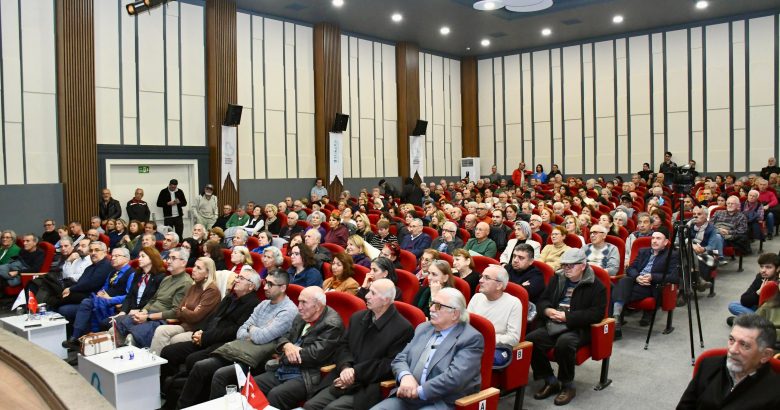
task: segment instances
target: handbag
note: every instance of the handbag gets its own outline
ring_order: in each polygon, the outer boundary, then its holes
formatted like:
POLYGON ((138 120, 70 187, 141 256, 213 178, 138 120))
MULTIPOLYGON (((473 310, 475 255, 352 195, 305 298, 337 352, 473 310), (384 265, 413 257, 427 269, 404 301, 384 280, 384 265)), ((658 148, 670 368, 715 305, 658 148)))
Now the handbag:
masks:
POLYGON ((115 349, 115 345, 114 341, 113 332, 109 330, 109 331, 90 333, 81 337, 79 340, 81 344, 80 351, 81 355, 85 356, 89 356, 110 351, 115 349))

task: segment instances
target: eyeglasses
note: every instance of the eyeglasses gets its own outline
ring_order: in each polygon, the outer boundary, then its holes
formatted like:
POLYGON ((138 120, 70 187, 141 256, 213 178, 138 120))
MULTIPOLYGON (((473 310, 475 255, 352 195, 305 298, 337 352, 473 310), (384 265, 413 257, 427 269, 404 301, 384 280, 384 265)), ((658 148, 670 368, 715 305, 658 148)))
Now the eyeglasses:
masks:
POLYGON ((238 275, 235 279, 236 282, 240 281, 244 281, 249 282, 250 280, 248 278, 238 275))
POLYGON ((606 234, 606 232, 595 231, 591 231, 590 234, 593 235, 602 234, 606 234))
POLYGON ((116 254, 111 256, 113 257, 111 258, 126 258, 126 256, 121 254, 116 254))
POLYGON ((453 233, 453 234, 457 232, 458 231, 454 230, 442 229, 443 232, 453 233))
POLYGON ((480 277, 481 282, 482 280, 486 281, 491 280, 497 282, 501 282, 496 278, 492 278, 484 275, 480 277))
POLYGON ((284 286, 281 284, 277 284, 270 281, 266 281, 264 284, 264 287, 271 288, 275 286, 284 286))
POLYGON ((52 223, 46 223, 44 224, 45 228, 47 226, 54 226, 54 224, 52 223))
POLYGON ((173 256, 169 256, 165 259, 169 261, 184 260, 183 258, 173 256))
POLYGON ((579 264, 562 264, 560 265, 561 269, 566 270, 570 270, 577 266, 581 265, 579 264))
POLYGON ((430 301, 429 304, 429 309, 431 308, 435 308, 435 310, 439 310, 442 308, 448 308, 452 310, 456 310, 457 308, 443 304, 439 302, 430 301))

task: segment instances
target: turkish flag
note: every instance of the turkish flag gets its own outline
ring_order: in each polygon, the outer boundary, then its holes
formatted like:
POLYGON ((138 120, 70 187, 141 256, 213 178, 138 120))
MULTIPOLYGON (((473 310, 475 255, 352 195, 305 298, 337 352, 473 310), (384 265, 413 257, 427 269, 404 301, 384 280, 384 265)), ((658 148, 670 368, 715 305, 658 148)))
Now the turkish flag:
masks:
POLYGON ((34 314, 37 313, 38 307, 38 303, 33 292, 29 290, 28 297, 29 295, 28 300, 27 306, 29 312, 34 314))
POLYGON ((242 390, 242 395, 246 397, 248 403, 253 409, 257 410, 261 410, 266 408, 269 404, 267 398, 259 388, 252 375, 248 373, 247 377, 247 381, 242 390))

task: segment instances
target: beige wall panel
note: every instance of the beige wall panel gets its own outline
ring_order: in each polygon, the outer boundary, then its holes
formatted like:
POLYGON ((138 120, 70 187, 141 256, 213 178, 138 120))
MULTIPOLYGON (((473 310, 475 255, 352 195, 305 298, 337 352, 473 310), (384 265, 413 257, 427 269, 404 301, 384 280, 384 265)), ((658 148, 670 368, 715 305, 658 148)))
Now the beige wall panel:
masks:
POLYGON ((615 61, 617 76, 617 134, 617 147, 618 157, 617 172, 622 173, 630 173, 629 164, 629 159, 630 153, 628 144, 629 140, 628 131, 628 97, 627 93, 628 89, 626 42, 625 38, 616 40, 616 63, 615 61))
MULTIPOLYGON (((253 56, 254 62, 252 66, 252 80, 254 89, 253 96, 253 100, 251 106, 253 108, 254 120, 254 132, 264 132, 265 126, 265 92, 263 66, 264 59, 263 50, 263 40, 257 39, 252 39, 253 56)), ((262 31, 262 23, 257 24, 256 20, 252 20, 255 21, 253 31, 255 32, 262 31)))
MULTIPOLYGON (((597 118, 610 117, 614 117, 614 74, 613 45, 612 41, 595 43, 596 94, 596 114, 597 118)), ((599 128, 597 137, 600 139, 603 136, 599 128)))
POLYGON ((749 20, 749 80, 750 106, 770 105, 774 105, 774 66, 773 62, 774 54, 774 16, 766 16, 768 17, 757 18, 749 20))
POLYGON ((651 74, 653 77, 653 90, 652 101, 654 112, 652 120, 655 134, 653 138, 654 146, 654 158, 647 161, 651 163, 651 168, 657 171, 657 166, 662 160, 665 151, 664 140, 664 112, 666 108, 664 105, 664 78, 663 74, 664 70, 663 53, 664 55, 662 36, 661 34, 652 34, 651 46, 653 62, 653 71, 651 74))
MULTIPOLYGON (((244 106, 245 110, 252 107, 252 95, 254 91, 252 86, 253 74, 252 70, 253 58, 258 58, 253 56, 252 25, 252 16, 245 13, 237 13, 236 18, 236 62, 237 104, 244 106)), ((246 177, 242 172, 241 179, 246 177)), ((263 60, 257 59, 258 63, 263 60)))
POLYGON ((425 53, 419 52, 418 57, 419 65, 418 63, 419 92, 420 96, 419 100, 420 108, 420 116, 428 118, 429 117, 427 108, 428 90, 430 86, 426 81, 429 76, 430 66, 429 61, 429 55, 427 58, 425 53))
POLYGON ((583 173, 591 174, 595 173, 595 164, 594 157, 591 153, 593 152, 594 146, 594 141, 593 137, 585 136, 583 140, 584 142, 584 149, 583 154, 585 157, 585 168, 583 173))
POLYGON ((141 145, 166 145, 165 138, 165 94, 158 92, 150 92, 140 91, 138 97, 139 98, 140 130, 139 136, 141 145))
MULTIPOLYGON (((265 51, 264 60, 266 72, 265 76, 266 80, 265 84, 266 94, 266 110, 283 112, 285 109, 285 101, 284 49, 284 33, 283 22, 271 19, 264 19, 265 24, 264 27, 265 51)), ((268 131, 269 136, 276 135, 269 130, 268 131)))
POLYGON ((350 52, 349 45, 350 41, 348 36, 341 35, 341 75, 342 101, 341 112, 351 116, 347 128, 343 134, 343 164, 345 177, 352 177, 351 150, 350 144, 351 142, 351 137, 350 133, 351 125, 353 119, 351 115, 350 94, 350 52))
MULTIPOLYGON (((286 150, 286 137, 284 129, 284 111, 266 110, 267 125, 266 141, 268 145, 267 161, 268 171, 268 178, 287 178, 287 166, 288 160, 286 150)), ((270 22, 267 18, 266 23, 270 22)))
POLYGON ((576 119, 582 118, 581 110, 582 106, 580 84, 582 80, 580 71, 581 63, 579 46, 571 46, 563 48, 563 68, 564 96, 565 104, 563 108, 563 115, 565 120, 576 119))
MULTIPOLYGON (((254 149, 253 138, 254 134, 251 119, 254 114, 252 107, 244 107, 242 113, 242 120, 237 129, 237 140, 238 146, 237 151, 239 159, 238 164, 238 172, 241 179, 256 179, 255 170, 254 149)), ((250 39, 249 35, 245 38, 250 39)), ((242 87, 239 83, 238 88, 242 87)))
POLYGON ((637 172, 641 167, 644 162, 650 162, 651 149, 650 138, 650 118, 649 114, 640 114, 638 115, 632 115, 631 120, 632 135, 631 158, 632 169, 629 172, 637 172))
POLYGON ((668 131, 669 135, 668 142, 668 150, 673 153, 673 159, 679 164, 686 163, 689 158, 688 147, 689 138, 688 115, 687 111, 685 112, 672 112, 668 113, 668 131))
POLYGON ((544 166, 546 171, 549 171, 550 165, 552 158, 552 149, 550 141, 551 130, 551 126, 550 122, 538 122, 534 124, 535 128, 536 138, 534 163, 533 166, 540 163, 544 166))
POLYGON ((95 96, 96 112, 96 132, 98 144, 120 144, 120 131, 121 123, 119 106, 120 94, 119 89, 103 88, 96 88, 95 96))
POLYGON ((444 109, 445 104, 444 87, 444 58, 437 56, 432 56, 431 65, 431 88, 429 93, 432 106, 432 119, 434 124, 441 125, 445 124, 444 109))
POLYGON ((733 129, 745 129, 746 124, 745 109, 746 105, 745 94, 746 90, 745 53, 745 24, 741 21, 732 22, 733 64, 733 104, 732 108, 734 117, 733 129))
MULTIPOLYGON (((692 131, 703 131, 703 109, 704 111, 703 86, 703 59, 702 36, 703 30, 700 28, 692 28, 691 33, 691 90, 690 94, 692 103, 692 131)), ((701 159, 703 158, 702 145, 694 143, 694 151, 692 154, 697 162, 698 167, 701 168, 701 159)))
MULTIPOLYGON (((118 45, 119 44, 118 13, 123 12, 117 5, 116 2, 101 0, 94 0, 94 36, 95 58, 95 83, 96 87, 105 87, 118 89, 120 87, 119 78, 119 61, 120 55, 118 45)), ((96 107, 100 108, 100 104, 96 104, 96 107)), ((100 138, 100 132, 98 132, 98 138, 100 138)), ((119 105, 118 101, 114 104, 119 105)))
MULTIPOLYGON (((384 116, 385 120, 389 120, 393 121, 397 120, 397 99, 395 63, 395 47, 391 45, 382 44, 382 78, 383 96, 384 116)), ((344 49, 342 47, 342 54, 344 49)))
POLYGON ((286 133, 287 153, 287 159, 286 163, 287 167, 287 178, 297 178, 297 165, 299 160, 296 143, 297 139, 296 134, 286 133))
MULTIPOLYGON (((165 67, 164 62, 163 19, 163 7, 153 9, 147 13, 140 13, 136 19, 138 26, 137 34, 138 38, 137 66, 138 72, 138 80, 139 92, 164 92, 164 71, 165 67)), ((142 116, 141 121, 146 121, 142 116)))
POLYGON ((707 44, 706 54, 707 88, 707 98, 706 105, 708 109, 725 109, 729 108, 730 100, 729 77, 729 38, 728 23, 707 26, 705 32, 707 44))
POLYGON ((299 131, 298 136, 298 149, 299 169, 298 178, 316 178, 316 159, 314 149, 314 137, 315 131, 314 118, 314 114, 308 113, 299 113, 298 116, 299 131))
POLYGON ((494 127, 491 125, 479 125, 479 140, 480 158, 481 158, 480 165, 481 171, 484 175, 485 168, 489 171, 490 167, 495 161, 494 148, 495 144, 494 135, 494 127))
POLYGON ((750 146, 748 170, 753 171, 765 166, 768 157, 773 156, 774 148, 774 105, 767 106, 752 107, 750 113, 750 146))
MULTIPOLYGON (((552 92, 553 109, 552 116, 552 134, 553 138, 551 163, 555 163, 560 165, 563 158, 563 132, 562 109, 563 102, 561 99, 561 78, 560 49, 552 49, 552 68, 551 72, 552 92)), ((551 164, 545 166, 546 171, 550 170, 551 164)))
MULTIPOLYGON (((451 89, 450 98, 450 102, 452 113, 452 126, 459 126, 462 124, 461 111, 461 72, 460 61, 456 60, 450 60, 450 85, 451 89)), ((453 171, 459 175, 459 167, 453 171)))
POLYGON ((549 50, 533 52, 533 82, 534 96, 533 100, 534 118, 534 122, 550 122, 550 111, 549 113, 550 101, 549 86, 550 82, 549 67, 549 50))
MULTIPOLYGON (((520 54, 507 56, 503 58, 505 71, 504 75, 505 87, 506 119, 507 124, 521 124, 521 103, 520 86, 521 82, 520 59, 520 54)), ((507 141, 512 137, 507 135, 507 141)))
POLYGON ((433 142, 431 150, 434 155, 433 162, 432 161, 433 166, 432 173, 428 176, 441 176, 446 175, 446 168, 445 164, 449 156, 449 152, 445 144, 444 139, 445 127, 442 125, 434 125, 432 128, 434 132, 433 142))
POLYGON ((22 142, 23 138, 22 124, 17 122, 5 122, 5 129, 4 137, 5 147, 5 165, 7 170, 6 181, 7 184, 23 184, 25 171, 24 166, 24 151, 22 142))
MULTIPOLYGON (((734 160, 734 172, 746 172, 751 171, 745 162, 746 154, 746 134, 744 129, 735 129, 733 134, 734 148, 731 154, 734 160)), ((761 163, 762 165, 765 161, 761 163)))
POLYGON ((373 136, 374 126, 374 119, 362 119, 361 117, 360 122, 361 136, 360 147, 361 167, 361 177, 376 177, 376 161, 373 136))
MULTIPOLYGON (((5 167, 0 167, 0 184, 5 184, 6 180, 5 167)), ((2 127, 0 127, 0 146, 5 146, 5 140, 3 132, 2 127)), ((4 153, 2 149, 0 149, 0 164, 5 164, 6 162, 4 153)), ((4 121, 2 117, 2 102, 0 99, 0 125, 2 125, 4 121)), ((2 92, 2 89, 0 89, 0 92, 2 92)))
POLYGON ((567 120, 564 124, 566 135, 566 152, 564 158, 560 165, 563 174, 580 174, 583 172, 582 167, 582 158, 584 154, 582 147, 583 143, 582 134, 581 120, 567 120))
MULTIPOLYGON (((584 106, 584 121, 585 137, 593 137, 594 133, 594 107, 593 103, 594 99, 593 74, 592 53, 593 44, 583 44, 582 70, 583 95, 582 99, 584 106)), ((590 172, 587 163, 585 172, 590 172)), ((592 156, 586 153, 586 158, 592 156)), ((589 153, 593 151, 586 151, 589 153)), ((592 165, 592 157, 591 162, 592 165)))
MULTIPOLYGON (((358 42, 358 84, 360 91, 360 119, 373 119, 374 113, 374 93, 375 91, 373 79, 373 65, 374 63, 372 53, 373 51, 372 42, 360 39, 358 42)), ((361 140, 365 140, 363 137, 373 139, 373 131, 366 128, 361 125, 361 140)))
POLYGON ((687 55, 688 47, 686 30, 671 31, 667 33, 666 47, 667 57, 667 100, 669 112, 678 112, 687 111, 688 103, 688 83, 687 72, 688 60, 687 55))
MULTIPOLYGON (((506 127, 506 132, 508 136, 507 143, 507 149, 506 160, 503 168, 499 168, 498 172, 505 174, 516 168, 518 163, 522 161, 523 159, 521 155, 521 146, 522 142, 521 140, 522 124, 508 124, 506 127)), ((459 167, 457 167, 455 171, 459 171, 459 167)))
POLYGON ((296 91, 297 95, 297 109, 299 113, 305 113, 314 114, 314 74, 313 51, 313 28, 300 25, 296 25, 295 28, 296 37, 295 66, 297 81, 296 91))
POLYGON ((730 135, 729 114, 727 109, 718 109, 716 110, 708 110, 707 123, 707 139, 708 143, 707 148, 707 161, 708 163, 707 172, 725 172, 729 171, 730 157, 730 146, 729 141, 730 135))
MULTIPOLYGON (((493 125, 493 103, 494 71, 492 58, 483 60, 478 60, 477 64, 478 76, 478 125, 482 126, 493 125)), ((487 137, 493 139, 492 132, 489 137, 480 132, 480 141, 487 137)))
POLYGON ((137 135, 138 131, 136 118, 124 116, 123 120, 124 134, 124 145, 137 144, 137 135))
POLYGON ((53 2, 44 0, 29 0, 21 2, 21 30, 22 34, 21 43, 22 58, 24 62, 24 90, 30 92, 36 92, 52 94, 56 93, 56 62, 54 14, 54 7, 53 2))
POLYGON ((168 145, 176 146, 181 145, 181 121, 177 119, 167 119, 168 139, 168 145))
MULTIPOLYGON (((0 32, 2 40, 2 48, 4 108, 4 120, 8 123, 17 123, 22 121, 22 81, 21 56, 19 32, 19 16, 18 1, 2 1, 0 5, 0 32)), ((7 152, 7 156, 11 158, 12 154, 7 152)))
MULTIPOLYGON (((460 161, 462 157, 462 146, 461 127, 457 126, 452 128, 452 140, 451 147, 452 157, 451 166, 453 176, 460 175, 460 161)), ((519 153, 519 148, 515 150, 519 153)))
POLYGON ((254 155, 253 155, 255 170, 255 174, 254 178, 259 179, 266 178, 266 173, 265 169, 267 161, 265 154, 266 145, 265 142, 265 133, 261 132, 256 132, 254 135, 255 146, 254 147, 254 155))
MULTIPOLYGON (((165 47, 166 51, 166 64, 167 80, 166 88, 167 120, 180 120, 180 100, 181 88, 180 80, 179 49, 180 45, 178 33, 178 28, 179 20, 177 15, 168 14, 166 17, 166 24, 167 28, 166 33, 165 47)), ((168 136, 169 140, 180 139, 180 135, 178 131, 174 134, 169 127, 168 136)), ((170 7, 171 10, 178 10, 178 7, 170 7)))
POLYGON ((348 149, 344 151, 352 153, 346 160, 351 162, 351 177, 360 177, 359 147, 360 129, 360 113, 361 109, 359 88, 358 81, 358 39, 350 36, 349 41, 349 59, 350 103, 351 107, 350 114, 348 149))
MULTIPOLYGON (((186 64, 188 69, 182 71, 181 86, 183 95, 196 95, 205 97, 205 40, 204 33, 205 29, 204 20, 204 7, 185 3, 180 3, 181 11, 181 58, 182 64, 186 64)), ((205 111, 200 115, 205 117, 205 111)))
POLYGON ((650 110, 650 86, 649 57, 649 36, 639 36, 629 38, 629 55, 631 71, 630 76, 631 97, 630 101, 632 114, 649 114, 650 110))
POLYGON ((206 142, 206 137, 205 133, 206 127, 204 114, 206 109, 205 104, 205 98, 198 96, 192 96, 182 95, 182 145, 187 146, 204 146, 206 142))
POLYGON ((397 125, 396 121, 384 120, 384 129, 385 135, 391 136, 383 140, 383 145, 384 157, 380 159, 383 163, 384 169, 384 176, 389 177, 398 176, 398 164, 397 143, 397 139, 395 138, 397 131, 397 125))
POLYGON ((30 184, 59 183, 58 155, 57 148, 56 96, 52 94, 34 93, 25 93, 25 121, 24 126, 25 138, 26 182, 30 184))
POLYGON ((611 174, 616 172, 616 167, 615 152, 616 148, 614 135, 615 133, 614 118, 609 117, 605 118, 597 118, 598 134, 596 140, 597 147, 596 156, 596 173, 601 174, 611 174))
MULTIPOLYGON (((504 75, 503 68, 502 59, 494 59, 494 75, 493 106, 493 112, 495 128, 495 138, 498 143, 504 141, 504 100, 505 92, 503 80, 504 75)), ((500 158, 504 156, 501 154, 497 154, 500 158)))
MULTIPOLYGON (((524 161, 529 165, 533 160, 532 156, 533 140, 533 128, 532 115, 533 105, 531 89, 532 88, 531 77, 531 60, 529 52, 521 55, 522 85, 523 132, 522 136, 523 142, 523 146, 521 152, 524 161)), ((507 172, 513 169, 511 164, 507 172)))
MULTIPOLYGON (((374 144, 375 158, 384 158, 383 145, 383 139, 390 136, 385 136, 384 132, 383 115, 384 106, 383 99, 382 62, 382 48, 380 43, 373 43, 374 61, 374 69, 373 74, 376 91, 374 94, 374 117, 375 119, 374 124, 375 146, 374 144)), ((375 164, 377 175, 383 175, 383 167, 379 159, 375 164)))

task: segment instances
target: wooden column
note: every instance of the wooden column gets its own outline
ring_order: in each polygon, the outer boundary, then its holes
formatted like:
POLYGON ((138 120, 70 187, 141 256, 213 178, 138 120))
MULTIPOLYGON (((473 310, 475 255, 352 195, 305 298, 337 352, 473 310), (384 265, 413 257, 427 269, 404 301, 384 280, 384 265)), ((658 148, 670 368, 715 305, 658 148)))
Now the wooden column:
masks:
POLYGON ((397 93, 397 104, 398 171, 402 180, 410 176, 409 149, 409 137, 413 131, 420 114, 419 77, 419 48, 415 43, 401 42, 396 45, 396 71, 397 93))
POLYGON ((479 157, 479 146, 477 120, 478 116, 477 95, 477 65, 476 58, 472 57, 466 57, 461 60, 461 96, 462 118, 462 157, 479 157))
MULTIPOLYGON (((206 0, 206 59, 207 81, 207 143, 209 150, 209 171, 210 181, 215 187, 215 193, 220 200, 220 204, 230 204, 234 206, 239 203, 238 186, 238 175, 231 175, 223 188, 221 170, 221 127, 228 103, 236 104, 237 96, 236 12, 236 5, 234 0, 206 0)), ((239 168, 237 162, 236 167, 237 173, 239 168)), ((245 117, 244 121, 252 120, 245 117)), ((242 147, 236 147, 237 152, 242 147)))
MULTIPOLYGON (((322 178, 332 197, 340 194, 342 184, 336 184, 332 188, 329 179, 329 135, 336 113, 341 112, 341 47, 340 28, 336 25, 325 23, 319 23, 314 26, 313 38, 314 50, 314 68, 315 124, 315 144, 316 174, 318 178, 322 178)), ((349 121, 358 121, 356 117, 351 117, 349 121)))
POLYGON ((57 97, 60 181, 63 185, 64 197, 64 210, 66 221, 78 220, 87 226, 91 216, 98 214, 99 190, 97 173, 94 168, 97 163, 94 60, 94 19, 93 0, 56 0, 57 97))

